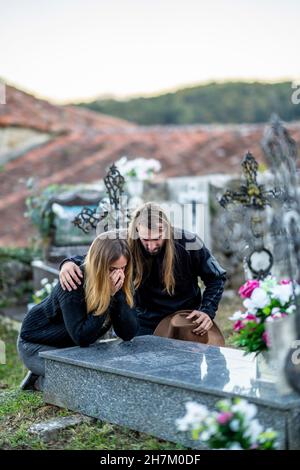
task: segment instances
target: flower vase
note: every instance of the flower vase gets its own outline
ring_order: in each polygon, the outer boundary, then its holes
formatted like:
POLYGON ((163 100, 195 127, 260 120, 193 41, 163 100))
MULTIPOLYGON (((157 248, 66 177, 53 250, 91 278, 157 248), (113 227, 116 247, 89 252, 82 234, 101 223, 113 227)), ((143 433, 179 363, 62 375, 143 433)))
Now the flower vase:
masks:
POLYGON ((278 378, 278 371, 275 363, 272 359, 269 350, 265 351, 261 351, 256 357, 256 379, 260 381, 266 382, 270 382, 275 383, 278 378))

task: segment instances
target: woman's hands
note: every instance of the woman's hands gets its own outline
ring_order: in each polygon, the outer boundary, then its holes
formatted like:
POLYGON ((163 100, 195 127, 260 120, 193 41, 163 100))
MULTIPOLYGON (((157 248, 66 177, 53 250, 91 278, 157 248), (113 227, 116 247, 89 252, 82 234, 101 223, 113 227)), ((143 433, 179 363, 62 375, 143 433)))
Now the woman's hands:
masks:
POLYGON ((122 287, 125 279, 125 275, 123 271, 121 270, 114 270, 114 271, 110 273, 109 277, 110 279, 111 291, 111 295, 114 296, 122 287))
MULTIPOLYGON (((69 290, 67 291, 76 290, 80 284, 81 286, 83 276, 81 271, 79 267, 73 262, 65 262, 63 265, 59 275, 60 282, 63 290, 69 290)), ((116 269, 109 274, 111 289, 111 296, 115 295, 122 287, 125 279, 125 275, 122 269, 116 269)))

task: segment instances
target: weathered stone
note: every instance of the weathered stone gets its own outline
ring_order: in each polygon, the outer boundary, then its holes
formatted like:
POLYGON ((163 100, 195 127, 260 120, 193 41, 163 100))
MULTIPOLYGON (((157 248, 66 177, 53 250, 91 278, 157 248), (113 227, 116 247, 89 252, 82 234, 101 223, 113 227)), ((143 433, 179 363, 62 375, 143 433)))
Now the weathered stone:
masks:
POLYGON ((89 423, 93 422, 93 418, 81 415, 75 415, 71 416, 57 418, 44 422, 39 423, 31 426, 28 431, 31 434, 37 435, 40 438, 46 441, 54 440, 59 432, 65 429, 79 425, 83 423, 89 423))

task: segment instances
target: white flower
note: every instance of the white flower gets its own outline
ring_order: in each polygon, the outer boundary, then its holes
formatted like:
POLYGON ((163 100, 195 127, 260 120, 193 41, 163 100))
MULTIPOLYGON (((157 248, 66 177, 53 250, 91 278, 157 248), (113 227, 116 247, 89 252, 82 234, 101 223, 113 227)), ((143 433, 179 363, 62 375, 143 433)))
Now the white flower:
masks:
POLYGON ((199 436, 199 438, 203 441, 208 441, 212 435, 213 434, 210 430, 206 430, 202 432, 201 432, 199 436))
POLYGON ((254 308, 258 308, 261 309, 265 307, 270 304, 270 299, 268 295, 264 289, 260 288, 255 288, 257 289, 254 289, 251 296, 251 300, 254 307, 254 308))
POLYGON ((237 412, 241 414, 245 417, 246 420, 250 420, 255 416, 257 412, 257 408, 254 404, 250 404, 250 403, 243 399, 242 399, 237 403, 235 403, 232 407, 232 412, 236 413, 237 412))
POLYGON ((235 442, 233 442, 228 448, 228 449, 233 450, 242 450, 242 448, 240 444, 241 443, 235 442))
POLYGON ((180 418, 176 420, 176 425, 178 430, 181 431, 185 431, 189 430, 189 427, 190 423, 184 418, 180 418))
POLYGON ((176 420, 176 423, 179 430, 184 431, 191 429, 196 429, 203 420, 208 416, 209 412, 206 407, 195 402, 187 402, 185 406, 187 411, 184 417, 176 420))
POLYGON ((271 276, 269 276, 262 281, 261 281, 260 285, 263 289, 267 291, 273 287, 275 287, 277 285, 277 281, 275 277, 271 276))
POLYGON ((279 312, 280 312, 280 308, 276 307, 274 307, 271 312, 272 315, 274 315, 279 312))
POLYGON ((281 318, 285 316, 284 313, 283 313, 279 311, 279 312, 274 313, 272 316, 274 319, 281 318))
POLYGON ((54 279, 51 284, 48 279, 49 278, 43 278, 41 281, 41 283, 43 287, 35 292, 36 301, 40 301, 52 292, 53 289, 56 285, 58 283, 58 279, 54 279))
POLYGON ((49 282, 48 279, 49 278, 44 278, 40 281, 42 286, 44 286, 49 282))
MULTIPOLYGON (((234 432, 238 432, 238 439, 234 442, 232 435, 228 435, 223 447, 232 450, 242 450, 241 444, 238 440, 245 439, 249 440, 250 448, 256 448, 259 443, 266 442, 272 443, 272 439, 278 434, 269 428, 264 433, 263 428, 257 418, 254 418, 257 413, 257 407, 246 400, 240 398, 233 400, 226 400, 218 401, 217 405, 217 409, 221 410, 225 408, 231 412, 239 414, 241 418, 235 416, 234 419, 229 422, 230 430, 234 432)), ((195 402, 188 402, 186 405, 187 412, 185 417, 177 421, 178 429, 183 431, 192 430, 197 430, 195 438, 204 442, 208 442, 207 446, 211 447, 210 438, 220 431, 217 421, 220 412, 209 412, 206 406, 200 405, 195 402)), ((277 448, 275 443, 274 448, 277 448)))
POLYGON ((257 310, 257 309, 254 304, 250 298, 248 298, 243 301, 243 304, 245 308, 246 308, 248 313, 255 314, 256 314, 257 310))
POLYGON ((124 177, 129 178, 136 178, 140 180, 144 180, 151 179, 154 173, 160 172, 161 166, 160 161, 153 159, 148 159, 140 157, 130 160, 128 160, 126 156, 123 156, 115 163, 120 172, 124 177))
POLYGON ((289 314, 293 313, 296 309, 296 306, 295 305, 291 305, 287 308, 286 308, 285 312, 289 314))
POLYGON ((204 419, 203 424, 206 426, 211 428, 212 432, 216 432, 217 431, 216 418, 218 414, 217 412, 211 412, 210 415, 209 415, 204 419))
POLYGON ((270 315, 270 316, 267 317, 265 321, 269 323, 270 323, 274 322, 274 317, 270 315))
POLYGON ((257 419, 252 419, 249 423, 245 432, 245 436, 249 436, 252 442, 252 443, 256 442, 259 436, 263 431, 263 427, 262 426, 257 419))
POLYGON ((52 290, 52 285, 49 283, 45 285, 44 288, 47 294, 50 294, 52 290))
POLYGON ((240 423, 239 420, 235 419, 231 421, 230 420, 229 426, 232 431, 236 432, 238 431, 240 427, 240 423))
POLYGON ((244 318, 246 314, 241 311, 236 311, 230 318, 229 316, 229 320, 236 321, 244 318))
POLYGON ((293 293, 292 284, 290 283, 288 284, 278 285, 272 288, 271 291, 273 297, 279 301, 282 306, 283 306, 287 303, 292 299, 293 293))
POLYGON ((245 299, 243 303, 249 314, 250 313, 255 314, 257 310, 257 309, 261 309, 265 307, 270 304, 270 299, 266 291, 259 287, 255 289, 254 289, 250 298, 245 299))
POLYGON ((201 421, 207 417, 209 413, 208 409, 204 406, 195 402, 187 402, 186 405, 187 414, 191 416, 193 416, 193 418, 199 421, 201 421))

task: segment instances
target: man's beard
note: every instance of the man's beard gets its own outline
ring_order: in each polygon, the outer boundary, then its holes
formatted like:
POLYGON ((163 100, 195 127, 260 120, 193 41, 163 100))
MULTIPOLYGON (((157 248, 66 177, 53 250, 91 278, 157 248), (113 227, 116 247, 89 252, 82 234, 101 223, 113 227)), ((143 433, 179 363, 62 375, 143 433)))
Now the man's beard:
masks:
POLYGON ((156 250, 151 252, 152 251, 150 251, 146 248, 144 247, 145 250, 147 254, 151 256, 155 256, 161 252, 162 248, 162 247, 157 248, 156 250))

